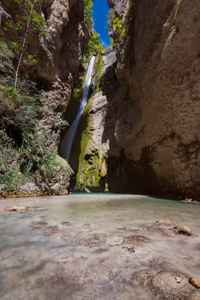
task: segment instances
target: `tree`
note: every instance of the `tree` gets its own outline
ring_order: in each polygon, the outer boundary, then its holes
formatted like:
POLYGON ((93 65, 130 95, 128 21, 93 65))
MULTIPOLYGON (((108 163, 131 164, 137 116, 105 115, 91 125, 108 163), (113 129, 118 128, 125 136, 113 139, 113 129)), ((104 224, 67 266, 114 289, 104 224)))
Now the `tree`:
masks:
POLYGON ((7 13, 6 13, 4 9, 0 6, 0 28, 1 26, 2 15, 5 15, 8 19, 8 17, 12 17, 7 13))
POLYGON ((26 53, 27 46, 31 37, 31 31, 38 31, 39 34, 46 35, 46 23, 40 12, 41 12, 41 5, 44 0, 14 0, 14 2, 18 4, 18 11, 21 13, 13 20, 6 21, 0 33, 3 40, 14 50, 16 57, 18 57, 18 61, 15 74, 14 88, 18 87, 17 86, 18 76, 20 67, 22 63, 33 65, 33 64, 38 63, 31 53, 26 53), (6 37, 6 33, 8 29, 16 32, 17 40, 12 40, 8 41, 6 37))
POLYGON ((95 0, 84 0, 84 4, 85 22, 86 26, 88 29, 91 37, 89 42, 84 51, 84 56, 89 57, 92 53, 92 55, 96 55, 98 52, 102 52, 105 48, 102 42, 101 44, 99 40, 100 35, 94 30, 93 13, 93 7, 95 0))

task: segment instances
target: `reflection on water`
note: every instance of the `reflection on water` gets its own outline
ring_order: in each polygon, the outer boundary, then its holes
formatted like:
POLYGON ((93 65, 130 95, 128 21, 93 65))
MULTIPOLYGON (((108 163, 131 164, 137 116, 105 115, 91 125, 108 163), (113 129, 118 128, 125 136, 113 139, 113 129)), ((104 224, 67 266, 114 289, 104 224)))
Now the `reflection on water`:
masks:
POLYGON ((199 264, 200 241, 198 237, 191 237, 183 235, 167 236, 157 232, 147 231, 148 225, 154 224, 158 219, 169 220, 176 225, 189 226, 193 232, 200 235, 200 205, 193 205, 172 201, 141 196, 102 194, 85 194, 57 197, 49 197, 21 199, 14 200, 16 205, 34 206, 41 206, 47 209, 42 211, 19 213, 6 213, 5 208, 14 204, 9 200, 0 200, 0 300, 21 299, 88 299, 154 299, 152 291, 146 287, 140 285, 132 279, 134 274, 143 270, 148 270, 154 275, 163 268, 173 270, 177 270, 195 278, 200 281, 199 264), (138 242, 133 245, 123 245, 124 238, 129 236, 137 236, 148 237, 147 242, 138 242))

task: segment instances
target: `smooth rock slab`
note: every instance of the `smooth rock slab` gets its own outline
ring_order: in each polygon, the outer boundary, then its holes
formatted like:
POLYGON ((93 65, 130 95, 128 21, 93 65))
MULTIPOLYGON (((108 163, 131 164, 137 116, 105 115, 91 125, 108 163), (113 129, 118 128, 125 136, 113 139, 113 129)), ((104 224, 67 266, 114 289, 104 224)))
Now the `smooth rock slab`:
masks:
POLYGON ((34 211, 38 211, 47 210, 43 207, 35 206, 18 206, 14 205, 11 207, 9 207, 5 209, 5 211, 12 212, 19 212, 34 211))
POLYGON ((189 227, 185 226, 178 226, 170 221, 168 220, 158 220, 153 224, 146 227, 147 230, 152 232, 156 232, 167 236, 171 236, 180 235, 180 234, 193 237, 197 236, 189 227))
POLYGON ((189 236, 196 236, 196 234, 192 232, 192 231, 189 227, 185 226, 175 226, 174 228, 174 232, 178 234, 181 234, 189 236))
POLYGON ((164 271, 158 273, 153 277, 152 282, 152 288, 156 293, 156 299, 184 300, 189 299, 189 295, 195 291, 195 288, 189 284, 189 281, 187 277, 183 274, 182 273, 169 271, 165 272, 164 271))
POLYGON ((14 206, 5 209, 6 211, 13 212, 23 212, 27 210, 27 208, 23 206, 19 206, 13 205, 14 206))

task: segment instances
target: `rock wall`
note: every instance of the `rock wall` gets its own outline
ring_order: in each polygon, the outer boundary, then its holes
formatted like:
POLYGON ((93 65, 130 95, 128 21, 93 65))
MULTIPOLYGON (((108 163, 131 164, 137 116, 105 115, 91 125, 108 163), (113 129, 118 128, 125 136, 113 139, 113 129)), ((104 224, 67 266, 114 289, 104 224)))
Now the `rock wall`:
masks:
MULTIPOLYGON (((129 181, 137 192, 167 194, 194 197, 200 198, 200 187, 199 183, 200 171, 200 151, 199 147, 200 143, 199 122, 200 102, 199 87, 200 73, 198 67, 200 61, 198 45, 200 41, 200 21, 198 17, 200 10, 200 3, 196 1, 154 1, 148 2, 144 0, 135 2, 133 7, 129 6, 129 17, 133 16, 130 21, 127 39, 123 45, 119 47, 117 55, 119 61, 117 75, 123 86, 124 96, 118 104, 117 126, 115 132, 117 136, 118 147, 123 151, 126 172, 129 176, 129 181)), ((121 10, 122 16, 125 11, 121 10)))
MULTIPOLYGON (((77 76, 80 63, 82 56, 83 50, 89 40, 89 34, 84 23, 83 2, 78 0, 45 0, 39 10, 38 10, 47 22, 47 36, 45 37, 33 31, 30 32, 29 44, 27 50, 27 52, 33 53, 35 58, 37 59, 37 64, 28 67, 22 64, 20 69, 21 75, 27 79, 33 80, 37 82, 38 86, 46 91, 44 95, 48 101, 48 105, 57 112, 65 113, 71 94, 72 89, 77 76)), ((2 0, 2 8, 11 15, 11 19, 15 20, 16 16, 20 13, 20 5, 12 0, 2 0)), ((15 36, 12 30, 7 31, 8 38, 12 36, 12 40, 19 37, 15 36)), ((4 14, 2 17, 2 21, 6 20, 4 14)))
POLYGON ((105 73, 102 80, 102 92, 95 96, 90 114, 93 114, 94 126, 100 127, 93 139, 101 140, 102 145, 108 145, 107 154, 107 180, 109 190, 113 192, 129 192, 159 195, 170 197, 185 197, 200 198, 200 186, 199 182, 200 174, 200 124, 199 120, 200 104, 200 95, 199 91, 200 73, 199 69, 200 57, 199 47, 200 39, 200 21, 199 17, 200 5, 198 0, 167 1, 157 0, 148 1, 144 0, 135 0, 133 6, 131 1, 125 0, 118 1, 110 0, 109 4, 114 10, 114 14, 121 19, 123 24, 127 26, 127 35, 123 39, 116 33, 116 29, 111 27, 110 33, 114 38, 117 45, 117 65, 105 73))
POLYGON ((67 194, 69 190, 71 177, 75 174, 69 164, 56 153, 64 123, 60 117, 64 117, 75 81, 77 77, 84 48, 89 40, 89 34, 84 22, 83 1, 75 0, 45 0, 40 7, 38 0, 34 7, 46 22, 46 36, 39 33, 31 23, 28 34, 26 47, 24 48, 23 61, 31 53, 37 60, 37 64, 28 64, 22 61, 19 72, 19 80, 17 90, 20 94, 17 100, 5 93, 6 89, 13 92, 13 80, 19 58, 20 51, 10 51, 7 46, 11 47, 12 43, 8 41, 22 43, 25 35, 25 26, 18 30, 6 24, 7 19, 16 24, 18 17, 28 15, 24 5, 27 1, 1 0, 0 5, 0 11, 2 19, 1 25, 5 33, 4 37, 5 43, 0 43, 0 83, 2 87, 0 94, 0 102, 1 106, 0 119, 0 195, 6 196, 10 193, 18 195, 67 194), (36 82, 38 88, 30 87, 30 80, 36 82))
MULTIPOLYGON (((200 21, 198 17, 200 10, 200 3, 196 1, 151 1, 135 1, 133 8, 129 3, 125 3, 127 8, 129 4, 129 29, 127 38, 121 47, 120 45, 117 52, 118 62, 117 75, 122 86, 124 96, 117 105, 117 125, 114 133, 117 137, 117 144, 123 155, 124 166, 131 189, 140 192, 176 195, 200 198, 200 187, 199 183, 200 171, 199 167, 200 163, 200 143, 199 122, 200 102, 199 87, 200 73, 198 67, 200 61, 198 45, 200 41, 200 21)), ((122 18, 125 12, 118 10, 122 18)), ((109 153, 112 157, 112 148, 109 153)))
MULTIPOLYGON (((110 99, 112 101, 111 105, 113 105, 113 100, 117 102, 117 95, 118 91, 117 84, 117 79, 115 75, 116 58, 115 51, 110 48, 103 53, 103 55, 98 57, 97 61, 96 74, 93 80, 93 87, 94 95, 89 100, 84 113, 84 119, 88 121, 82 134, 81 143, 81 152, 79 158, 79 167, 77 175, 77 188, 82 189, 86 188, 86 190, 102 192, 108 190, 108 178, 107 176, 108 170, 107 166, 108 152, 110 148, 110 142, 114 146, 115 141, 111 136, 112 128, 115 123, 112 115, 110 119, 106 117, 110 110, 109 101, 110 99)), ((118 152, 117 146, 116 151, 118 152)))

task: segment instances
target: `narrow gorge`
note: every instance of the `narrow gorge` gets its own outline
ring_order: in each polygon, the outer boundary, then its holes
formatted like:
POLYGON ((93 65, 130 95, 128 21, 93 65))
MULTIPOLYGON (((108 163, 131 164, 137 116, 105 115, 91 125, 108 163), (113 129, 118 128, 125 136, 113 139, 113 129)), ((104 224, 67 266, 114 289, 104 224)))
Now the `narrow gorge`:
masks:
MULTIPOLYGON (((50 180, 42 180, 52 171, 35 166, 42 163, 42 158, 46 152, 39 154, 39 161, 32 161, 32 166, 26 167, 35 155, 11 163, 21 177, 22 186, 17 187, 21 191, 31 184, 38 191, 61 194, 70 192, 70 178, 76 177, 76 185, 78 189, 91 191, 161 195, 168 198, 192 198, 198 200, 200 196, 199 173, 200 156, 199 151, 200 140, 199 135, 199 72, 198 68, 199 58, 199 4, 195 1, 152 1, 148 3, 142 0, 132 2, 128 0, 109 0, 110 13, 109 18, 109 27, 112 46, 101 53, 91 47, 93 53, 97 55, 93 72, 91 96, 80 125, 71 160, 71 167, 58 156, 55 156, 55 165, 50 168, 54 170, 50 180), (26 168, 30 169, 30 181, 24 174, 26 168)), ((4 85, 10 84, 13 71, 16 67, 19 56, 16 43, 17 37, 23 36, 24 29, 16 30, 12 24, 20 22, 16 13, 17 9, 23 16, 25 8, 16 1, 1 1, 2 30, 6 30, 2 38, 13 45, 13 53, 1 43, 1 107, 1 127, 6 133, 2 140, 12 139, 15 146, 13 151, 17 151, 23 144, 23 136, 33 130, 36 137, 40 137, 46 133, 44 144, 58 153, 58 148, 62 139, 65 119, 71 124, 75 118, 81 97, 81 81, 87 68, 87 61, 83 62, 83 57, 88 60, 91 54, 83 52, 92 34, 85 24, 82 1, 63 1, 59 0, 43 2, 36 7, 36 11, 45 19, 45 34, 31 28, 25 52, 30 53, 20 66, 19 73, 22 82, 35 82, 38 90, 37 94, 41 93, 43 100, 37 100, 43 108, 37 107, 37 125, 26 124, 25 119, 32 118, 31 114, 25 116, 33 103, 26 108, 26 113, 20 111, 23 101, 9 100, 16 95, 9 95, 4 85), (30 58, 36 57, 37 63, 29 63, 30 58), (25 132, 25 126, 33 127, 25 132), (74 96, 78 88, 79 96, 74 96)), ((1 169, 2 175, 9 171, 10 165, 3 163, 1 169)), ((6 191, 6 184, 1 180, 1 189, 6 191)), ((34 86, 29 94, 34 93, 34 86)))
POLYGON ((200 238, 200 70, 200 0, 0 0, 0 300, 200 300, 200 274, 199 270, 200 238))
POLYGON ((113 15, 111 19, 110 34, 113 38, 114 50, 106 50, 99 59, 100 69, 94 79, 99 76, 99 82, 94 84, 93 89, 98 91, 90 100, 86 112, 88 124, 82 136, 82 142, 79 169, 77 180, 80 185, 92 191, 128 192, 155 195, 171 198, 190 198, 199 199, 200 194, 199 183, 200 174, 199 139, 199 72, 198 68, 199 60, 199 22, 198 18, 199 6, 198 2, 176 1, 168 1, 164 3, 160 1, 154 1, 150 4, 143 1, 137 1, 133 4, 129 1, 108 1, 113 15), (121 26, 126 29, 126 36, 120 35, 121 26), (116 19, 121 20, 121 25, 116 25, 116 19))

